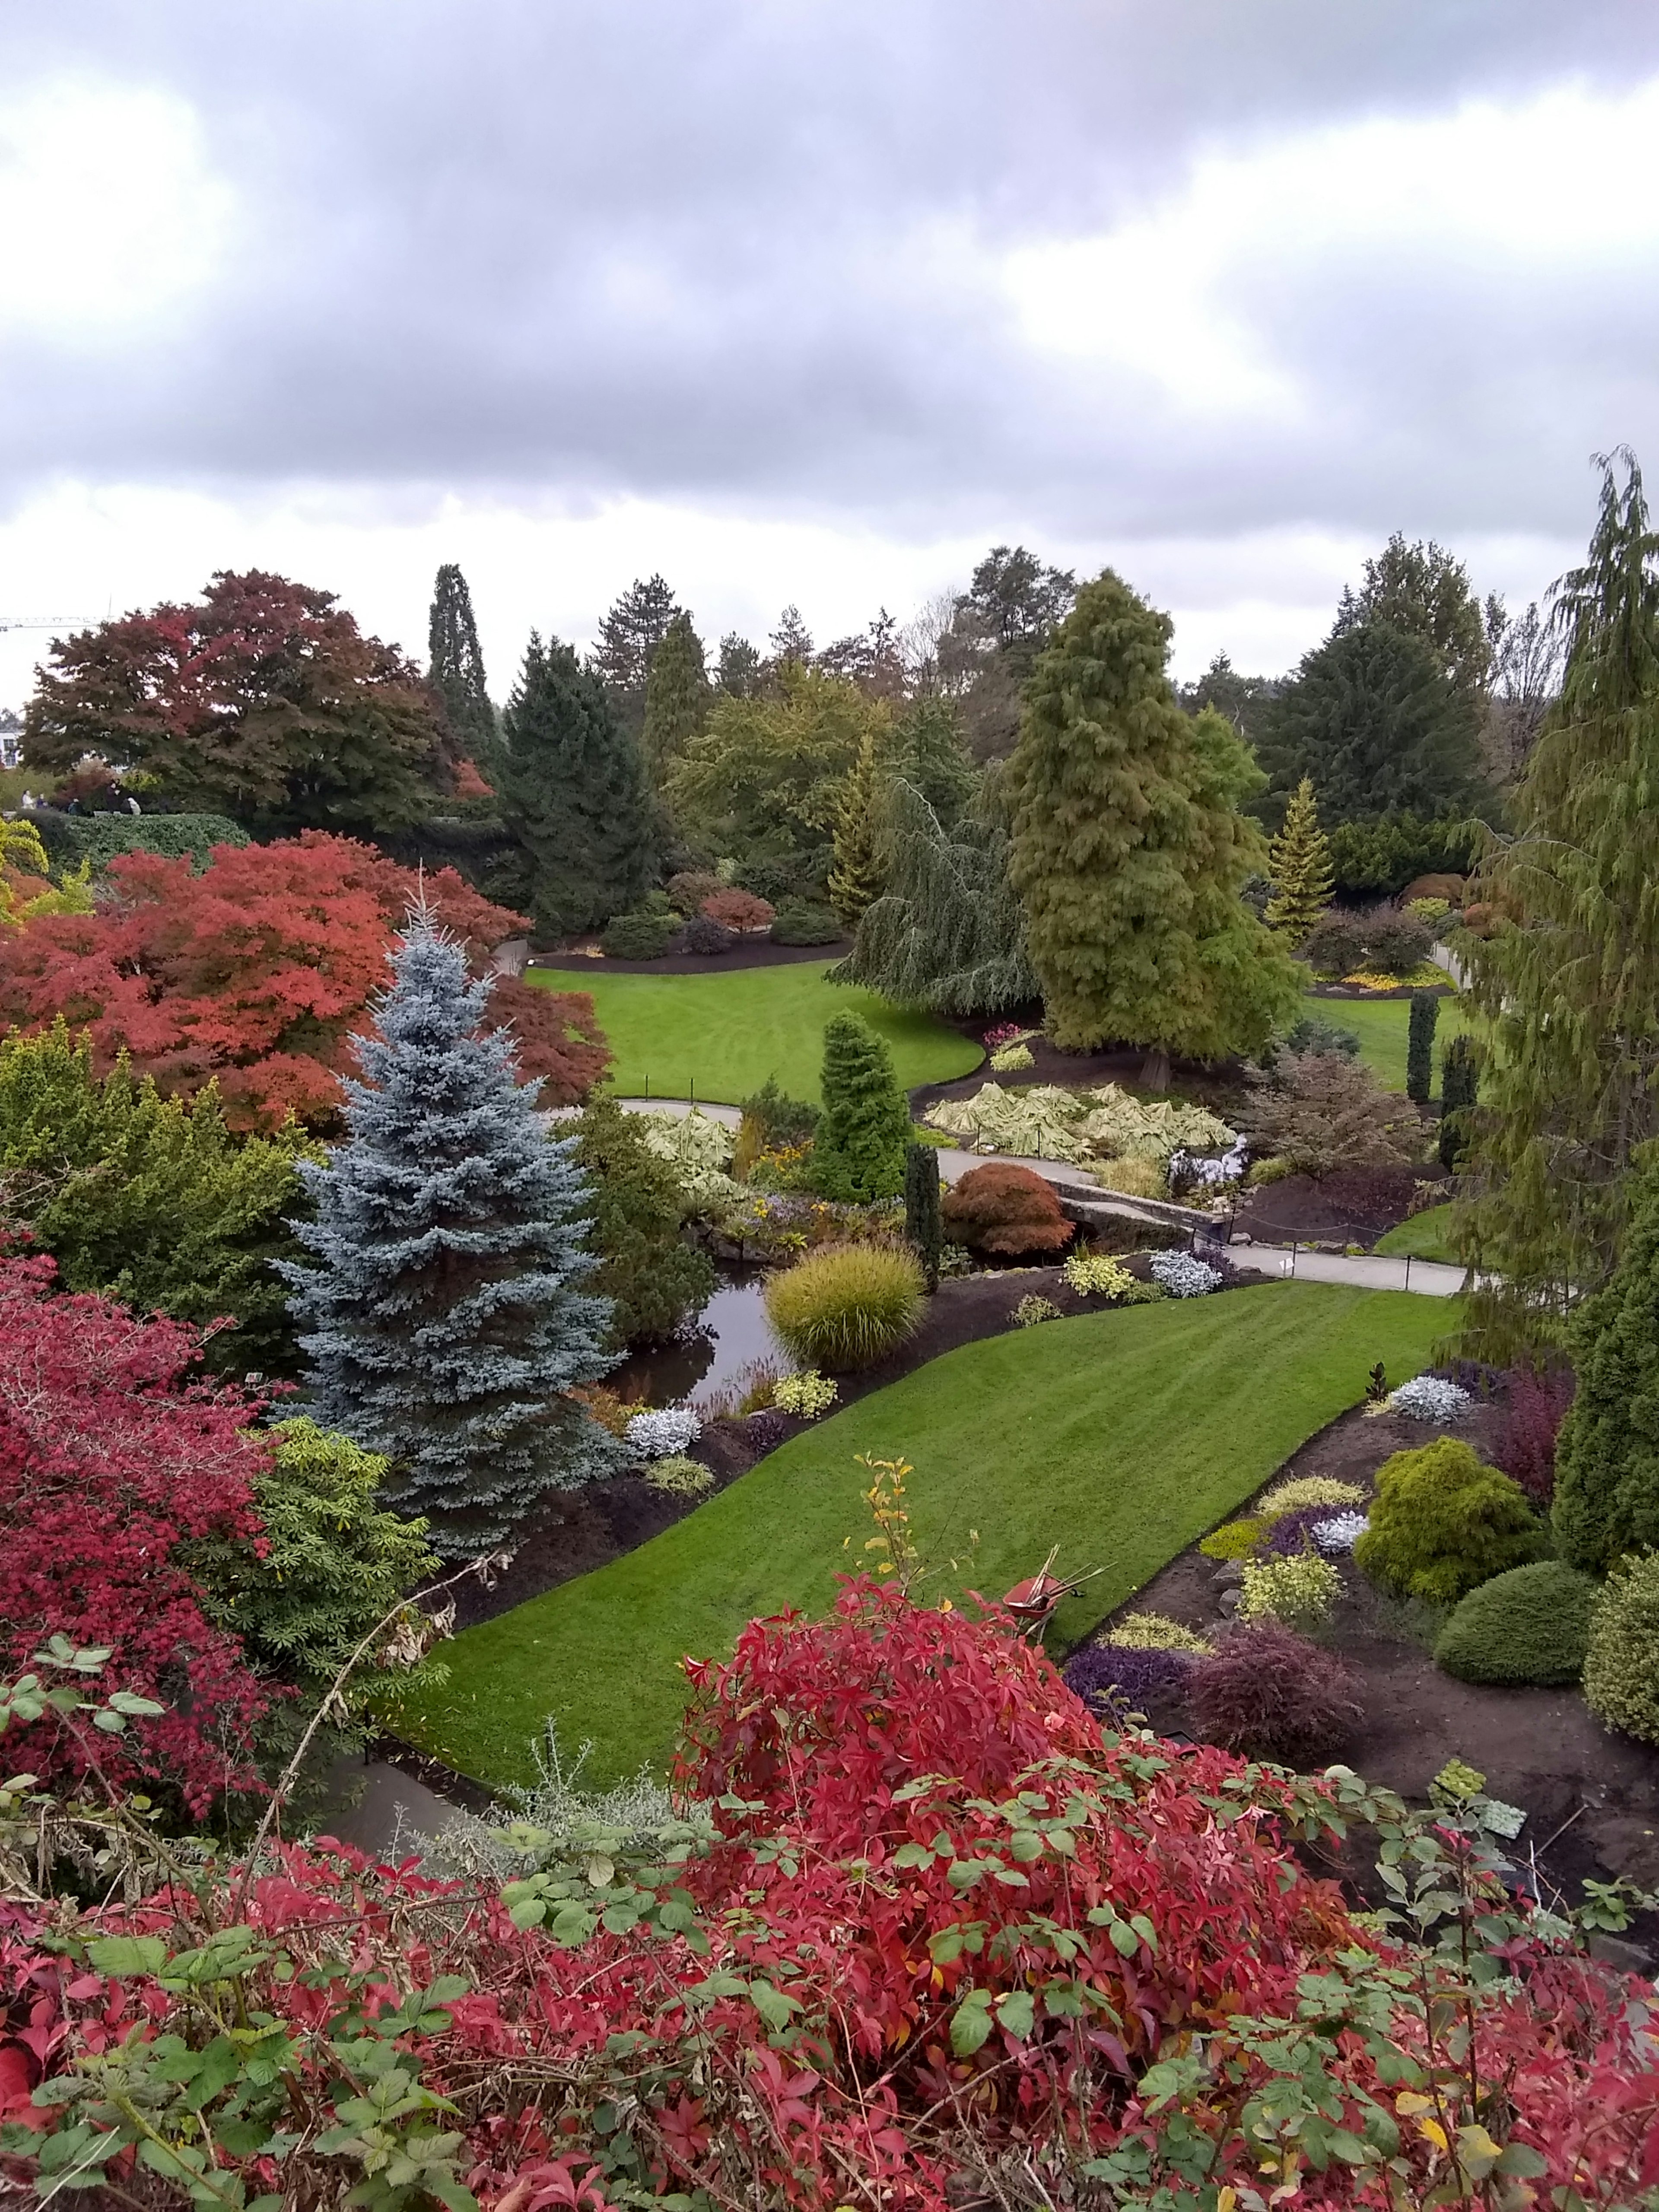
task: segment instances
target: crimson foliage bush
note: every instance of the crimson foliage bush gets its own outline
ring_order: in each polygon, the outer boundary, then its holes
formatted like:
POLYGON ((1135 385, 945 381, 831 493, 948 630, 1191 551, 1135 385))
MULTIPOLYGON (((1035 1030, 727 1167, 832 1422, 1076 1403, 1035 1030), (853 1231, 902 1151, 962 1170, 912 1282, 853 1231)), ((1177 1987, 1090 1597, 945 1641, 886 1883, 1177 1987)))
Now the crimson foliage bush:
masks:
POLYGON ((1208 1741, 1248 1755, 1303 1767, 1327 1762, 1340 1750, 1362 1717, 1355 1678, 1338 1657, 1276 1622, 1263 1620, 1232 1630, 1194 1666, 1188 1684, 1189 1704, 1197 1728, 1208 1741))
POLYGON ((944 1195, 942 1214, 947 1239, 982 1251, 1011 1255, 1060 1251, 1074 1234, 1051 1185, 1034 1170, 999 1161, 966 1172, 944 1195))
POLYGON ((1557 1369, 1540 1374, 1523 1364, 1511 1369, 1506 1379, 1507 1414, 1493 1455, 1496 1465, 1516 1481, 1535 1505, 1547 1510, 1553 1497, 1556 1449, 1559 1429, 1575 1394, 1575 1378, 1570 1369, 1557 1369))
POLYGON ((757 931, 769 927, 775 918, 775 910, 769 902, 740 888, 723 888, 703 897, 698 911, 704 916, 729 929, 740 932, 757 931))

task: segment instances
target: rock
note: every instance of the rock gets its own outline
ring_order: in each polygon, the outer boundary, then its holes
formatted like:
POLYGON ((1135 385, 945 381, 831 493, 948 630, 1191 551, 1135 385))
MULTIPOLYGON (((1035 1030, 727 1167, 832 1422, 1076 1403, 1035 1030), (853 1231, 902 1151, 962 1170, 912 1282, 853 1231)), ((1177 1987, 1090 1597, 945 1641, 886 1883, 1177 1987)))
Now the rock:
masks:
POLYGON ((1619 1972, 1646 1977, 1652 1972, 1653 1962, 1648 1952, 1641 1947, 1605 1932, 1595 1932, 1588 1937, 1585 1948, 1591 1957, 1619 1972))
POLYGON ((1254 1241, 1252 1236, 1246 1232, 1234 1231, 1228 1239, 1231 1246, 1250 1246, 1254 1241))
POLYGON ((1243 1565, 1242 1561, 1234 1560, 1223 1563, 1216 1571, 1212 1578, 1217 1587, 1241 1586, 1243 1580, 1243 1565))
POLYGON ((1218 1601, 1219 1608, 1223 1614, 1231 1617, 1235 1613, 1242 1600, 1242 1592, 1237 1588, 1229 1588, 1222 1590, 1218 1601))

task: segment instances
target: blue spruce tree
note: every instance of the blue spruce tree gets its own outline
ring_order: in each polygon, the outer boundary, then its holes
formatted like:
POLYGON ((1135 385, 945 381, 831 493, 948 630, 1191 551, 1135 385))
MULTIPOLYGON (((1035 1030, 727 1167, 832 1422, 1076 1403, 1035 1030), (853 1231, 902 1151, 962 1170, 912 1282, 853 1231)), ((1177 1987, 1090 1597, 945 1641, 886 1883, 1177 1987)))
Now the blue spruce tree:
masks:
POLYGON ((518 1082, 510 1036, 480 1030, 490 984, 471 978, 462 951, 416 909, 392 958, 393 983, 375 1008, 380 1036, 356 1041, 364 1081, 347 1084, 347 1137, 325 1163, 302 1170, 315 1201, 316 1221, 293 1224, 319 1264, 287 1263, 317 1420, 395 1462, 398 1510, 428 1519, 431 1541, 446 1558, 471 1558, 509 1540, 548 1493, 619 1472, 626 1455, 568 1394, 615 1364, 604 1347, 611 1304, 580 1288, 596 1264, 585 1248, 589 1184, 572 1158, 576 1139, 551 1140, 534 1109, 535 1087, 518 1082))

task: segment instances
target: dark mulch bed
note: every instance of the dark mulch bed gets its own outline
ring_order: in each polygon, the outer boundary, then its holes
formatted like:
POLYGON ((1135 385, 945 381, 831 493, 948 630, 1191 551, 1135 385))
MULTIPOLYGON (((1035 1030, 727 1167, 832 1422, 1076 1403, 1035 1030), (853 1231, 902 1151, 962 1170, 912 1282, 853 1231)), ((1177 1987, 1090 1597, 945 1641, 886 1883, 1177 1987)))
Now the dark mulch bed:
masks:
POLYGON ((1401 1168, 1346 1170, 1318 1181, 1304 1175, 1291 1176, 1240 1196, 1234 1224, 1236 1229, 1265 1243, 1322 1242, 1370 1246, 1412 1213, 1418 1182, 1444 1182, 1449 1197, 1450 1179, 1437 1161, 1401 1168))
MULTIPOLYGON (((1037 1085, 1065 1087, 1094 1086, 1110 1082, 1139 1091, 1146 1055, 1143 1048, 1121 1048, 1090 1053, 1065 1053, 1041 1037, 1026 1041, 1033 1057, 1032 1067, 1000 1075, 987 1065, 964 1079, 915 1087, 908 1094, 915 1112, 921 1113, 940 1101, 972 1097, 988 1080, 1008 1087, 1037 1085)), ((1178 1060, 1173 1064, 1169 1092, 1182 1098, 1218 1108, 1224 1101, 1236 1101, 1243 1086, 1242 1071, 1235 1062, 1210 1066, 1178 1060)), ((947 1024, 976 1042, 981 1041, 985 1022, 955 1020, 947 1024)))
MULTIPOLYGON (((1367 1779, 1421 1803, 1432 1778, 1455 1755, 1483 1771, 1492 1796, 1527 1808, 1529 1820, 1513 1851, 1523 1867, 1536 1850, 1540 1872, 1571 1899, 1586 1876, 1606 1881, 1621 1873, 1645 1888, 1659 1885, 1659 1751, 1605 1729, 1574 1689, 1502 1690, 1462 1683, 1434 1667, 1431 1646, 1435 1618, 1398 1607, 1376 1589, 1349 1561, 1341 1564, 1346 1593, 1325 1638, 1358 1676, 1364 1721, 1343 1757, 1367 1779)), ((1321 1474, 1368 1486, 1387 1456, 1447 1432, 1464 1437, 1487 1456, 1494 1445, 1502 1408, 1480 1406, 1450 1432, 1393 1415, 1368 1419, 1356 1408, 1309 1441, 1271 1480, 1321 1474)), ((1222 1568, 1193 1547, 1166 1566, 1121 1610, 1156 1611, 1209 1632, 1221 1626, 1222 1568)), ((1659 1916, 1649 1915, 1631 1933, 1659 1958, 1659 1916)), ((1187 1723, 1179 1707, 1147 1716, 1164 1733, 1179 1733, 1187 1723)))
MULTIPOLYGON (((607 1564, 664 1531, 750 1469, 762 1457, 744 1422, 710 1423, 690 1453, 714 1473, 715 1485, 696 1499, 665 1496, 632 1474, 557 1497, 530 1523, 506 1571, 488 1589, 471 1579, 454 1587, 458 1629, 469 1627, 607 1564)), ((861 1371, 837 1376, 840 1405, 847 1405, 904 1377, 945 1352, 1010 1329, 1014 1310, 1026 1295, 1041 1294, 1066 1315, 1103 1309, 1069 1290, 1057 1265, 946 1279, 929 1301, 916 1334, 889 1358, 861 1371)), ((1145 1254, 1125 1260, 1129 1272, 1146 1280, 1151 1261, 1145 1254)), ((1239 1284, 1263 1279, 1243 1268, 1229 1270, 1239 1284)), ((787 1419, 787 1436, 797 1435, 808 1423, 787 1419)))
POLYGON ((850 938, 819 946, 790 946, 775 944, 761 933, 719 954, 700 955, 673 949, 653 961, 629 960, 584 953, 575 947, 535 955, 531 966, 568 973, 633 973, 662 975, 699 975, 733 969, 839 960, 851 950, 850 938))

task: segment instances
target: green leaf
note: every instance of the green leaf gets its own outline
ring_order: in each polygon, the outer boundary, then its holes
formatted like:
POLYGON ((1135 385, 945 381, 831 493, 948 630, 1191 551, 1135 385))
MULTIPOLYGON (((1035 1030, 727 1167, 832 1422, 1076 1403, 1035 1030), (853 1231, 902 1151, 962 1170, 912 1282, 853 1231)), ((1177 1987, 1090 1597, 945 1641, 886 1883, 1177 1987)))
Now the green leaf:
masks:
POLYGON ((952 2052, 958 2057, 970 2057, 982 2047, 991 2033, 993 2022, 989 2007, 989 1992, 975 1990, 969 1993, 952 2015, 950 2033, 952 2052))
POLYGON ((88 1960, 95 1971, 112 1977, 155 1976, 167 1960, 167 1948, 162 1939, 154 1936, 112 1936, 95 1940, 88 1945, 88 1960))
POLYGON ((792 2012, 801 2009, 799 2001, 780 1990, 769 1981, 757 1978, 749 1984, 748 1995, 763 2018, 775 2032, 781 2032, 789 2027, 792 2012))
POLYGON ((1018 2039, 1023 2039, 1030 2034, 1034 2022, 1035 2008, 1033 1996, 1027 1990, 1015 1990, 1006 1994, 998 2002, 997 2012, 1000 2026, 1018 2039))
POLYGON ((1109 1928, 1109 1940, 1120 1954, 1127 1957, 1134 1955, 1140 1947, 1140 1938, 1131 1925, 1121 1920, 1115 1920, 1109 1928))
POLYGON ((1504 2150, 1497 2162, 1495 2172, 1525 2179, 1537 2178, 1547 2171, 1547 2161, 1538 2151, 1523 2143, 1511 2142, 1504 2150))

